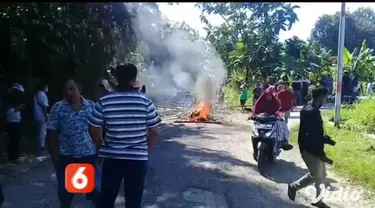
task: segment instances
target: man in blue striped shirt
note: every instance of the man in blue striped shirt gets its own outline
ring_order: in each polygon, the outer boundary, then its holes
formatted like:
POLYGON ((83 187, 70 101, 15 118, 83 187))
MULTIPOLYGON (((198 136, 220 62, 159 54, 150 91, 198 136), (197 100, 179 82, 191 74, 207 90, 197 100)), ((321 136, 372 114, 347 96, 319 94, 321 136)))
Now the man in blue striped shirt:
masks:
POLYGON ((157 113, 153 102, 143 94, 139 93, 134 87, 137 75, 137 68, 132 64, 121 65, 116 68, 116 77, 118 84, 116 91, 110 93, 100 98, 95 107, 89 120, 90 126, 90 135, 99 148, 99 157, 104 158, 102 173, 101 194, 99 208, 114 208, 115 200, 117 196, 122 179, 124 179, 124 187, 126 204, 126 208, 141 208, 145 176, 147 172, 148 152, 148 148, 154 144, 159 133, 157 128, 161 121, 157 113), (102 138, 102 125, 105 132, 104 138, 102 138))

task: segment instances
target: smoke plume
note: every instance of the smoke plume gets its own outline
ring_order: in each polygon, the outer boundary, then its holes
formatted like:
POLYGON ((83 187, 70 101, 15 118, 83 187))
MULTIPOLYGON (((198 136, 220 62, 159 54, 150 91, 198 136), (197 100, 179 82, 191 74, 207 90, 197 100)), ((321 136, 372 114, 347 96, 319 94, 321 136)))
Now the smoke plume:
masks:
POLYGON ((177 29, 170 31, 161 38, 161 32, 166 23, 162 18, 157 10, 150 12, 150 8, 144 7, 138 7, 137 15, 132 21, 133 29, 138 36, 147 43, 146 47, 142 49, 142 55, 146 58, 151 58, 150 49, 168 50, 166 51, 160 51, 160 54, 168 54, 168 57, 160 64, 152 64, 151 68, 146 70, 148 79, 151 79, 150 85, 147 89, 154 89, 147 92, 152 98, 163 98, 167 96, 178 96, 172 91, 183 90, 188 91, 200 100, 215 100, 216 94, 226 77, 226 73, 223 62, 213 46, 201 40, 195 40, 186 30, 177 29))

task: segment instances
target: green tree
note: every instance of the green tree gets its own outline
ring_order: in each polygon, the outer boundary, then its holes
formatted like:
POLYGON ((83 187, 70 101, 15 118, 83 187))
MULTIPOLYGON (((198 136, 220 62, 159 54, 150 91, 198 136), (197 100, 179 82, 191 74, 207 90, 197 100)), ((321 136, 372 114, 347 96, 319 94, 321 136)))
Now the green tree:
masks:
MULTIPOLYGON (((371 49, 375 47, 375 38, 372 36, 375 32, 375 13, 373 9, 369 8, 362 8, 364 7, 358 9, 353 12, 347 12, 345 19, 345 46, 349 51, 353 51, 356 48, 361 46, 363 40, 367 40, 368 45, 371 49)), ((338 42, 339 24, 339 20, 341 14, 337 13, 332 15, 324 15, 319 18, 315 24, 311 34, 311 40, 319 45, 319 46, 331 51, 331 55, 337 55, 338 42)))
POLYGON ((321 48, 316 44, 303 41, 297 37, 293 37, 286 40, 285 43, 285 51, 283 54, 283 65, 285 73, 291 76, 295 79, 305 78, 309 77, 313 80, 318 81, 324 75, 331 72, 330 71, 331 64, 329 51, 321 48))
POLYGON ((373 54, 373 49, 370 49, 367 47, 366 40, 364 40, 360 49, 356 48, 354 50, 351 54, 348 49, 344 47, 344 69, 352 73, 357 73, 361 78, 365 80, 369 80, 369 78, 373 78, 375 74, 374 72, 375 68, 375 56, 371 55, 373 54))
POLYGON ((278 35, 281 30, 289 30, 294 23, 298 20, 294 10, 299 6, 292 6, 287 3, 201 3, 197 5, 202 9, 202 22, 206 23, 207 39, 214 44, 217 50, 220 54, 227 67, 229 76, 236 70, 236 74, 242 74, 237 71, 244 72, 247 83, 253 79, 264 79, 277 73, 276 68, 281 65, 281 56, 282 44, 278 42, 278 35), (222 17, 225 22, 219 26, 212 26, 205 17, 205 14, 216 14, 222 17))
POLYGON ((2 3, 0 7, 0 25, 2 33, 1 38, 1 55, 0 63, 2 67, 4 76, 8 82, 16 80, 26 83, 29 78, 36 76, 49 80, 52 92, 60 95, 59 86, 63 77, 74 76, 81 81, 84 92, 90 96, 94 96, 92 86, 96 86, 99 78, 105 74, 107 69, 113 64, 117 58, 128 54, 136 47, 137 43, 131 28, 130 21, 131 15, 123 3, 39 3, 26 2, 22 3, 2 3), (125 41, 128 46, 120 51, 118 46, 125 41))

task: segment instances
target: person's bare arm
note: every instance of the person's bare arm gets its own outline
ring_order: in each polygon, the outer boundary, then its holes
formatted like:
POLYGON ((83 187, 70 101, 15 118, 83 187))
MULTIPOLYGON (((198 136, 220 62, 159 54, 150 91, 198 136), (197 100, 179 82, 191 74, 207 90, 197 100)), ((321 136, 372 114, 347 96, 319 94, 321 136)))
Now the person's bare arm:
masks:
POLYGON ((152 147, 154 146, 156 142, 160 132, 158 127, 152 127, 154 128, 149 128, 148 131, 148 137, 147 135, 148 144, 151 148, 152 147))
POLYGON ((48 117, 48 108, 49 104, 48 103, 48 98, 46 94, 44 93, 46 92, 39 92, 37 95, 37 101, 40 106, 41 107, 42 107, 44 115, 47 120, 48 117))
POLYGON ((159 135, 159 129, 158 127, 161 122, 161 120, 159 116, 153 103, 150 100, 147 111, 147 118, 146 122, 148 130, 148 134, 147 138, 149 147, 153 147, 155 144, 159 135))
POLYGON ((104 122, 103 117, 102 110, 102 106, 100 102, 100 101, 96 103, 91 115, 89 118, 89 125, 90 123, 89 129, 89 133, 91 137, 97 148, 101 148, 100 147, 103 143, 103 137, 102 139, 103 133, 102 126, 104 122))
POLYGON ((103 135, 102 131, 102 127, 98 127, 91 125, 89 127, 89 133, 91 137, 97 148, 101 148, 99 147, 103 144, 103 140, 102 135, 103 135))

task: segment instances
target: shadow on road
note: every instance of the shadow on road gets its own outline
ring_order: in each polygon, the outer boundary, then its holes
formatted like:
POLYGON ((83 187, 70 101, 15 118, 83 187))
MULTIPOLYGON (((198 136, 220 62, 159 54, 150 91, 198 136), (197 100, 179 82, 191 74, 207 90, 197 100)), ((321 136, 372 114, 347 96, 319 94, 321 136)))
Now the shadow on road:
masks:
MULTIPOLYGON (((145 186, 144 201, 144 208, 189 208, 202 206, 213 208, 244 208, 277 207, 294 208, 302 207, 288 200, 286 195, 280 194, 276 185, 259 176, 254 164, 236 158, 225 151, 216 151, 205 146, 206 142, 216 142, 217 138, 205 134, 209 130, 203 125, 196 125, 162 124, 160 141, 155 148, 150 150, 149 170, 145 186), (193 188, 202 190, 212 194, 199 197, 201 202, 188 201, 183 192, 193 188)), ((23 175, 19 175, 19 179, 5 186, 7 207, 24 207, 37 208, 58 206, 53 167, 49 165, 44 167, 37 168, 23 175)), ((270 172, 277 183, 289 180, 294 180, 302 175, 298 169, 295 178, 292 174, 295 166, 282 161, 276 161, 270 172), (280 172, 280 168, 287 171, 280 172)), ((122 186, 115 207, 124 207, 124 194, 122 186)), ((77 196, 74 203, 78 203, 83 207, 89 207, 83 196, 77 196)), ((217 126, 214 133, 219 129, 226 131, 229 127, 217 126)))
MULTIPOLYGON (((274 163, 270 164, 269 168, 270 169, 266 170, 265 177, 277 183, 283 183, 287 184, 292 182, 298 179, 304 175, 308 173, 308 169, 302 168, 298 166, 293 162, 286 161, 281 159, 274 161, 274 163)), ((338 182, 336 180, 331 178, 327 178, 326 181, 330 183, 334 183, 338 182)))
MULTIPOLYGON (((256 170, 254 165, 235 158, 225 152, 219 151, 215 151, 205 148, 193 148, 184 144, 184 137, 199 139, 206 129, 180 125, 163 125, 163 129, 162 139, 157 147, 150 152, 150 170, 147 176, 146 187, 144 198, 145 207, 173 208, 182 207, 197 207, 204 204, 189 202, 184 199, 183 192, 191 188, 196 188, 218 194, 225 199, 222 206, 217 205, 217 207, 231 207, 246 208, 250 207, 254 208, 261 207, 302 207, 299 205, 293 204, 282 198, 270 188, 258 181, 251 181, 246 178, 236 176, 231 171, 235 167, 249 169, 250 172, 256 170)), ((220 201, 213 196, 217 204, 220 201)), ((211 207, 209 203, 205 205, 211 207)))
POLYGON ((272 164, 269 164, 267 170, 266 168, 265 177, 277 183, 286 183, 286 184, 294 181, 302 176, 307 173, 307 170, 297 166, 294 162, 286 161, 281 159, 277 159, 279 160, 275 160, 272 164))

